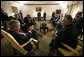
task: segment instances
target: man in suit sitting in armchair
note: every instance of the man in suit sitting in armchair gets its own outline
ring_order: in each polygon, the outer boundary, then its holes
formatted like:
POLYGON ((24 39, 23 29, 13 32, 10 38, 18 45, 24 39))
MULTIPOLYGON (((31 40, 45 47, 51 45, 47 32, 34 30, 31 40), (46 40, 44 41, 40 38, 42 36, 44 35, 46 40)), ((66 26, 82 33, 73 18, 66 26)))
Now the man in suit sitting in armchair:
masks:
POLYGON ((82 33, 83 27, 83 21, 82 12, 78 12, 75 17, 73 22, 77 28, 78 32, 79 35, 83 35, 83 31, 82 33))
MULTIPOLYGON (((33 39, 38 40, 37 33, 35 29, 34 28, 34 24, 31 23, 31 24, 27 26, 27 33, 28 37, 26 38, 35 38, 33 39)), ((38 43, 37 45, 37 50, 38 48, 38 43)))
MULTIPOLYGON (((59 53, 58 48, 61 47, 65 49, 68 49, 64 47, 61 43, 64 43, 70 46, 75 49, 77 47, 78 41, 78 33, 77 29, 73 23, 72 24, 72 19, 71 15, 65 15, 65 16, 61 23, 62 27, 58 30, 57 35, 58 36, 53 39, 52 40, 50 44, 50 51, 49 55, 52 55, 55 51, 56 50, 59 55, 58 51, 59 53)), ((60 55, 61 55, 61 54, 60 53, 60 55)))
MULTIPOLYGON (((14 37, 17 42, 21 45, 29 41, 30 39, 28 36, 28 34, 26 34, 20 31, 20 22, 16 20, 13 20, 9 22, 8 25, 10 29, 6 31, 9 33, 14 37)), ((25 50, 30 51, 34 48, 33 47, 31 43, 30 43, 25 46, 24 47, 25 50)))

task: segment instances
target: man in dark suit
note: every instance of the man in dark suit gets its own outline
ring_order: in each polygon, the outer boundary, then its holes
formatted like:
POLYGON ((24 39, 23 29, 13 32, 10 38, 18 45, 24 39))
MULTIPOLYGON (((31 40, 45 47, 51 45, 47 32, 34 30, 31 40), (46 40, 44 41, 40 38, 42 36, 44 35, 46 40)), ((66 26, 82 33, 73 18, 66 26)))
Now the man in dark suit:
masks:
POLYGON ((31 17, 32 16, 28 15, 24 18, 24 22, 27 24, 25 25, 29 25, 31 22, 31 17))
MULTIPOLYGON (((9 33, 14 37, 17 42, 21 45, 29 41, 30 39, 29 37, 28 39, 28 34, 26 34, 20 31, 20 22, 16 20, 13 20, 8 23, 10 29, 6 31, 9 33)), ((28 51, 31 51, 33 47, 31 43, 27 44, 24 48, 25 49, 28 51)))
POLYGON ((18 19, 15 19, 19 21, 21 25, 21 30, 22 28, 23 32, 26 24, 22 19, 21 14, 18 14, 18 19))
POLYGON ((28 26, 32 23, 31 20, 31 16, 28 14, 24 19, 25 24, 26 24, 24 28, 24 32, 28 32, 27 31, 28 26))
POLYGON ((32 24, 30 25, 29 25, 27 30, 28 36, 29 38, 33 38, 37 40, 38 40, 38 38, 36 34, 36 30, 34 29, 34 25, 32 24))
POLYGON ((43 13, 44 20, 46 20, 46 12, 43 13))
POLYGON ((24 22, 20 14, 18 14, 18 19, 17 19, 20 23, 21 25, 25 23, 24 22))
POLYGON ((38 17, 38 22, 41 18, 41 13, 39 11, 37 15, 38 17))
MULTIPOLYGON (((27 33, 28 37, 26 38, 33 38, 37 40, 38 40, 37 33, 36 35, 36 30, 34 29, 34 25, 32 24, 28 26, 28 31, 27 29, 28 33, 27 31, 28 35, 27 33)), ((38 45, 37 43, 37 50, 39 46, 38 45)))
POLYGON ((1 7, 1 19, 2 25, 5 27, 2 29, 6 30, 7 28, 6 24, 9 19, 8 16, 9 15, 5 12, 4 11, 1 7))
POLYGON ((21 18, 23 21, 23 15, 21 9, 19 12, 20 16, 21 14, 21 18))
POLYGON ((83 21, 82 12, 78 12, 76 15, 76 17, 75 17, 73 22, 77 28, 79 35, 82 35, 83 34, 82 29, 83 31, 83 21))
POLYGON ((72 47, 72 48, 76 48, 76 47, 78 43, 78 32, 74 24, 72 24, 72 17, 70 15, 66 15, 62 21, 61 23, 62 27, 62 28, 59 29, 57 35, 57 37, 53 39, 52 40, 50 44, 50 53, 48 54, 51 54, 51 52, 55 52, 55 49, 58 53, 59 52, 58 49, 60 47, 67 49, 64 47, 63 46, 61 43, 64 43, 72 47))
POLYGON ((1 20, 3 24, 5 21, 8 21, 8 14, 5 12, 4 11, 1 7, 1 20))
POLYGON ((53 10, 52 15, 52 17, 55 18, 55 12, 53 10))

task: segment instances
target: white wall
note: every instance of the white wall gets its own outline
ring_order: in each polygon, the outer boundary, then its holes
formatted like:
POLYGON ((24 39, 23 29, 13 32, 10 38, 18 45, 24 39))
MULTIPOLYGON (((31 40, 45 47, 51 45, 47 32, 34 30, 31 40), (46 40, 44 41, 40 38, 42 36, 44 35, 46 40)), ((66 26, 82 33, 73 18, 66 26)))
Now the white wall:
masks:
POLYGON ((43 17, 43 12, 46 11, 47 15, 47 17, 51 17, 53 11, 54 11, 60 7, 57 5, 39 5, 41 6, 37 5, 28 5, 30 6, 25 6, 21 7, 24 8, 22 10, 25 17, 27 13, 28 14, 29 14, 33 17, 37 17, 36 7, 42 7, 41 17, 42 15, 43 17))
POLYGON ((23 18, 24 17, 28 14, 29 14, 33 17, 37 17, 36 7, 42 7, 42 12, 41 13, 43 17, 43 12, 46 11, 47 15, 47 19, 50 19, 53 11, 55 11, 57 9, 61 9, 63 14, 67 11, 65 11, 66 7, 65 9, 62 5, 23 5, 23 6, 19 4, 12 1, 1 1, 1 6, 5 12, 7 12, 9 16, 13 14, 11 7, 12 6, 14 6, 18 8, 18 10, 22 10, 23 14, 23 18))
POLYGON ((43 12, 46 11, 47 15, 47 19, 50 19, 53 11, 55 11, 57 9, 61 9, 63 14, 67 13, 66 12, 65 8, 61 7, 63 6, 57 5, 31 5, 27 6, 21 6, 23 7, 19 9, 22 9, 24 17, 27 15, 25 14, 29 14, 33 17, 37 17, 36 7, 41 7, 42 9, 41 16, 43 16, 43 12))
POLYGON ((9 2, 7 2, 1 1, 1 8, 6 12, 8 12, 6 13, 10 16, 12 12, 11 6, 9 2))
POLYGON ((73 6, 71 13, 72 17, 74 18, 77 12, 82 12, 83 10, 83 1, 80 1, 78 7, 77 5, 73 6))
MULTIPOLYGON (((1 1, 1 6, 5 12, 7 12, 9 16, 13 15, 12 9, 11 6, 17 7, 19 9, 17 10, 22 10, 23 14, 23 18, 24 17, 28 14, 29 14, 33 17, 37 17, 36 7, 42 7, 42 12, 41 13, 43 17, 43 12, 46 11, 47 15, 47 20, 51 18, 52 12, 56 10, 57 9, 61 9, 63 14, 67 13, 67 8, 66 4, 62 3, 64 4, 61 3, 60 5, 23 5, 23 6, 18 3, 17 3, 13 1, 1 1)), ((77 11, 84 9, 83 8, 83 2, 81 0, 78 7, 73 7, 73 9, 71 15, 74 17, 77 11)))
POLYGON ((1 1, 1 8, 9 15, 7 16, 12 16, 13 14, 11 6, 17 7, 19 10, 19 5, 18 4, 13 2, 14 1, 1 1))

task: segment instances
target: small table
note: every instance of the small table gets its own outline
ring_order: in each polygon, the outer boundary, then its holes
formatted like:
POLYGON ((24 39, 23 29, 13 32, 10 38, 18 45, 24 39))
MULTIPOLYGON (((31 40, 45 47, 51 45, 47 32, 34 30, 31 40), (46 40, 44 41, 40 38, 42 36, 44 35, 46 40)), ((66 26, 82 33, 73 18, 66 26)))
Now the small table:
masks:
POLYGON ((44 34, 46 34, 46 29, 48 33, 48 28, 46 24, 45 23, 42 23, 41 27, 40 25, 40 33, 43 28, 44 34))

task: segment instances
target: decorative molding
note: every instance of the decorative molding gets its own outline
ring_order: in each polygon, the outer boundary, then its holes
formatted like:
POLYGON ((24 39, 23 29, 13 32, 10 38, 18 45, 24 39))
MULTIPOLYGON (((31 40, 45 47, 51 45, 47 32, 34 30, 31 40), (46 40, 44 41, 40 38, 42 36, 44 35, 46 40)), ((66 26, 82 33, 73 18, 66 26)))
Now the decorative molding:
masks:
POLYGON ((23 4, 26 5, 60 5, 58 4, 23 4))
POLYGON ((74 6, 79 4, 79 2, 73 2, 71 5, 67 4, 67 8, 74 6))

